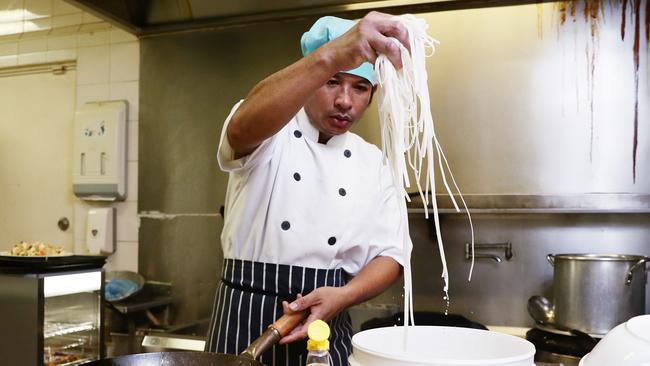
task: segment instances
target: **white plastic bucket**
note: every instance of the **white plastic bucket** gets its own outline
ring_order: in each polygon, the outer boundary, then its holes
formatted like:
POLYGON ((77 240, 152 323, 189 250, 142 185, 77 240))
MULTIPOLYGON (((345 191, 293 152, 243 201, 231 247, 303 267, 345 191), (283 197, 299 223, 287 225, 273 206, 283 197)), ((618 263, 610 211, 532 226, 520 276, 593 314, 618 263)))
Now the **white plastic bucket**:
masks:
POLYGON ((589 354, 585 355, 580 362, 579 366, 646 366, 650 365, 650 315, 642 315, 633 318, 624 323, 620 324, 610 331, 593 349, 589 354))
POLYGON ((404 346, 404 327, 392 327, 372 329, 358 333, 352 337, 353 352, 349 359, 350 366, 454 366, 465 365, 518 366, 534 366, 535 347, 525 339, 500 333, 467 328, 428 326, 414 326, 408 328, 408 334, 406 348, 404 346))

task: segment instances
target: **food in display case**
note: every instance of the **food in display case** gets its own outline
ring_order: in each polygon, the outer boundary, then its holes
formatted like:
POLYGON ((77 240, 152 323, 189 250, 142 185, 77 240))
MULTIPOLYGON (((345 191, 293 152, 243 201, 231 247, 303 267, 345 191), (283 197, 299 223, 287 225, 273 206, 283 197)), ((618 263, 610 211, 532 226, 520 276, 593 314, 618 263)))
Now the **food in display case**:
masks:
POLYGON ((71 366, 91 361, 96 359, 93 343, 94 343, 92 334, 78 332, 71 334, 52 336, 45 339, 44 356, 44 366, 71 366))
POLYGON ((14 245, 12 249, 8 252, 6 252, 6 255, 17 256, 56 256, 65 255, 69 254, 64 251, 63 247, 47 243, 37 241, 32 243, 23 241, 19 243, 14 245))
POLYGON ((79 357, 73 354, 64 353, 64 352, 57 351, 52 354, 46 356, 44 362, 45 366, 61 366, 70 364, 75 363, 79 361, 79 357))
POLYGON ((45 305, 43 332, 44 346, 43 360, 45 366, 55 365, 60 366, 73 366, 97 359, 99 354, 99 330, 100 324, 98 311, 99 301, 98 292, 86 292, 45 298, 45 305))

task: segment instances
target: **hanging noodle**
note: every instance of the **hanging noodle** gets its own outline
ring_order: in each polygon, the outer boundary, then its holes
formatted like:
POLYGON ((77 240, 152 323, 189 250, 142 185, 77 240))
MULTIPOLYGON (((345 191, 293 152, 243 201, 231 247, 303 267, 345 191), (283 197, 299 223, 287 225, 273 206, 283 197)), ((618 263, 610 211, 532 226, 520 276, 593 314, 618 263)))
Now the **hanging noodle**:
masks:
MULTIPOLYGON (((428 23, 407 13, 397 18, 407 27, 410 52, 398 41, 393 39, 400 48, 403 67, 398 71, 385 55, 379 55, 375 64, 375 68, 380 88, 378 92, 378 105, 380 120, 383 156, 391 167, 393 183, 399 195, 410 201, 407 190, 411 185, 408 168, 413 172, 416 186, 425 208, 425 217, 428 218, 428 209, 430 195, 437 240, 442 266, 444 300, 449 308, 449 276, 440 229, 440 225, 436 200, 435 162, 437 162, 442 181, 456 211, 460 212, 458 205, 447 180, 447 172, 468 216, 471 232, 472 260, 468 280, 471 280, 474 263, 474 232, 470 214, 464 199, 457 185, 441 146, 436 136, 431 112, 425 58, 433 55, 437 41, 427 34, 428 23), (424 177, 424 188, 420 179, 424 177)), ((401 222, 406 227, 403 251, 405 265, 404 272, 405 289, 404 294, 404 326, 412 324, 413 314, 412 283, 410 261, 412 245, 408 232, 408 222, 401 222)), ((400 205, 403 219, 407 221, 406 205, 400 205)))

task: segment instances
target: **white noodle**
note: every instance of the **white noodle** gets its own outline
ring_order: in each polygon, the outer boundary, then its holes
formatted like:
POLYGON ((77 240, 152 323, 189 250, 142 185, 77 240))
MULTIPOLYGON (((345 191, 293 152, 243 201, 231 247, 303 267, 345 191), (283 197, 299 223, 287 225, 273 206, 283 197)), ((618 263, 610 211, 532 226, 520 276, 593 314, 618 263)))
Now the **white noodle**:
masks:
MULTIPOLYGON (((449 301, 449 277, 440 228, 437 203, 434 195, 436 191, 435 174, 435 162, 437 161, 443 184, 457 212, 459 207, 447 181, 447 172, 468 216, 471 232, 472 260, 468 281, 471 280, 474 263, 474 235, 472 221, 464 199, 457 185, 441 146, 436 136, 431 112, 425 58, 433 55, 437 41, 427 34, 427 22, 407 14, 397 17, 407 27, 410 52, 397 40, 393 39, 400 48, 403 67, 398 71, 385 55, 381 54, 376 61, 375 68, 379 85, 378 102, 382 143, 382 152, 392 171, 393 182, 400 196, 410 201, 407 189, 411 186, 407 166, 413 171, 417 188, 425 209, 425 217, 428 218, 429 191, 431 194, 431 204, 433 208, 433 216, 442 266, 443 289, 448 307, 449 301), (421 184, 421 178, 424 178, 424 189, 421 184)), ((400 224, 406 227, 403 250, 405 266, 404 271, 405 292, 404 297, 404 326, 411 325, 413 317, 413 305, 410 260, 412 245, 408 231, 407 213, 404 205, 399 205, 405 222, 400 224)))

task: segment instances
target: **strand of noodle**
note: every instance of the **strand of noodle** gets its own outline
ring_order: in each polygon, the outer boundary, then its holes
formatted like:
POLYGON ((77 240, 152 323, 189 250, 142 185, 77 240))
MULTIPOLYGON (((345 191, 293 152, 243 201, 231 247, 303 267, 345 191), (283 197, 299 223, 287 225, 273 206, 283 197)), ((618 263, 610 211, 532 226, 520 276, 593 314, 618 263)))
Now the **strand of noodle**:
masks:
POLYGON ((447 169, 450 173, 450 177, 455 188, 463 205, 465 211, 467 215, 470 227, 471 237, 471 264, 469 273, 468 278, 468 282, 471 281, 472 276, 475 262, 474 251, 474 244, 475 240, 473 224, 470 212, 467 206, 463 196, 458 186, 452 173, 451 174, 451 169, 442 149, 436 139, 436 144, 439 148, 439 151, 444 160, 447 169))
MULTIPOLYGON (((456 182, 435 132, 431 115, 425 59, 435 53, 435 46, 438 42, 426 33, 428 26, 424 20, 418 19, 411 15, 404 15, 399 17, 408 30, 410 54, 403 45, 395 40, 401 51, 402 69, 397 71, 385 55, 379 55, 375 65, 378 81, 381 88, 378 94, 382 143, 382 153, 391 168, 393 182, 400 195, 410 201, 407 189, 411 184, 407 167, 413 172, 418 192, 425 207, 425 217, 428 218, 429 195, 425 192, 431 192, 431 202, 433 209, 435 228, 442 265, 442 277, 444 281, 445 300, 449 301, 449 277, 440 229, 439 212, 435 196, 436 189, 434 163, 436 154, 442 181, 456 211, 460 211, 452 190, 447 181, 447 171, 467 213, 470 224, 472 248, 472 261, 468 280, 471 280, 474 263, 474 232, 470 214, 465 201, 456 182), (424 165, 425 189, 420 184, 424 165)), ((406 226, 406 236, 403 248, 405 267, 404 325, 408 326, 413 318, 413 304, 410 259, 412 244, 408 236, 408 226, 406 226)))

